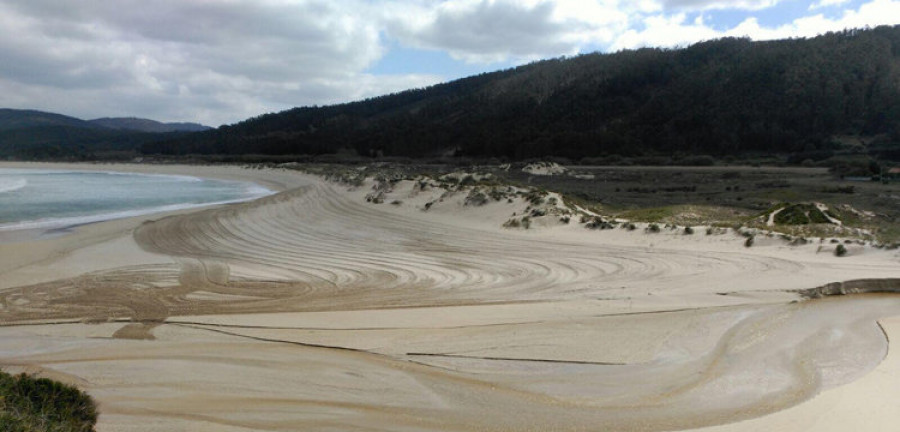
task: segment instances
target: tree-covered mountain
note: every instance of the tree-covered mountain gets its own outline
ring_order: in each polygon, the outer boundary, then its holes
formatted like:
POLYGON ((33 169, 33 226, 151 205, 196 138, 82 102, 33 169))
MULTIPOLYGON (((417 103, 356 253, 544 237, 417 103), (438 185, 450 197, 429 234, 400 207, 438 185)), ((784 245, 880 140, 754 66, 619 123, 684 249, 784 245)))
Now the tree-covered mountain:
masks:
POLYGON ((575 159, 608 155, 713 155, 792 154, 800 158, 820 159, 845 146, 836 136, 859 136, 878 154, 900 156, 900 34, 900 26, 830 33, 814 38, 760 42, 731 38, 699 43, 682 49, 646 49, 545 60, 512 69, 484 74, 426 88, 334 106, 297 108, 278 113, 262 115, 230 126, 143 145, 142 152, 150 154, 319 154, 353 150, 361 155, 428 156, 444 154, 521 159, 533 157, 558 156, 575 159))
POLYGON ((133 156, 141 145, 166 138, 175 138, 178 133, 209 129, 203 126, 187 123, 174 123, 166 124, 144 119, 102 119, 87 121, 64 115, 31 110, 0 109, 0 158, 35 159, 95 159, 99 158, 133 156))
POLYGON ((93 119, 88 122, 107 128, 119 130, 126 130, 155 133, 178 132, 197 132, 211 129, 210 127, 195 123, 186 123, 182 122, 172 123, 165 123, 147 119, 130 117, 112 118, 106 118, 93 119))
POLYGON ((101 127, 80 119, 59 114, 45 112, 33 110, 0 109, 0 131, 38 127, 56 126, 75 127, 91 129, 97 129, 101 127))

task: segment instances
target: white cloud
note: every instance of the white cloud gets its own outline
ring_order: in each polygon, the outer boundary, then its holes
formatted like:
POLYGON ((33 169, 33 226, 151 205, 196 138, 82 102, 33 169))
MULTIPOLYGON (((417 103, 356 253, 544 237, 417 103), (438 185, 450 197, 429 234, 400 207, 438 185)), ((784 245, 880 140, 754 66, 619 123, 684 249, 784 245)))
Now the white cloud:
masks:
POLYGON ((700 10, 728 9, 737 10, 749 10, 754 11, 768 8, 776 5, 784 0, 662 0, 663 7, 668 10, 676 9, 677 10, 689 10, 693 11, 700 10))
POLYGON ((724 37, 749 37, 755 40, 767 40, 796 37, 812 37, 832 31, 840 31, 845 29, 871 27, 896 24, 900 21, 900 0, 874 0, 862 5, 857 10, 847 9, 839 17, 829 18, 821 14, 801 17, 779 26, 769 27, 760 25, 757 19, 752 17, 746 19, 736 26, 727 30, 716 30, 702 22, 686 22, 684 14, 678 14, 671 16, 659 15, 649 16, 643 20, 644 27, 641 31, 630 30, 620 35, 610 47, 615 50, 652 46, 669 47, 681 46, 694 42, 724 37))
POLYGON ((629 30, 618 37, 610 47, 613 52, 623 49, 646 47, 673 47, 686 45, 698 41, 721 37, 717 32, 703 23, 702 19, 690 23, 686 22, 686 14, 678 14, 670 17, 659 15, 647 17, 644 21, 644 31, 629 30))
POLYGON ((810 11, 823 8, 836 6, 844 4, 851 0, 820 0, 815 2, 810 5, 808 9, 810 11))

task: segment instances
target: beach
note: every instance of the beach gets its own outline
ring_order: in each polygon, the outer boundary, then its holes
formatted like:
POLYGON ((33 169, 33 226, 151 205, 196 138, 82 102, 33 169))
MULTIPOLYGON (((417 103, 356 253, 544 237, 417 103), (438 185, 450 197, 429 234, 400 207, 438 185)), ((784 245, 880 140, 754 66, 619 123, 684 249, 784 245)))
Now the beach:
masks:
POLYGON ((531 229, 503 228, 504 222, 532 207, 522 198, 467 206, 466 196, 404 179, 385 192, 380 205, 371 201, 374 183, 340 184, 292 170, 224 166, 36 164, 0 163, 0 167, 84 169, 186 175, 257 183, 279 193, 253 201, 115 220, 75 227, 62 235, 9 234, 0 241, 0 368, 35 373, 79 386, 100 403, 99 431, 403 430, 626 430, 783 431, 892 430, 900 421, 892 408, 900 398, 900 361, 890 342, 900 336, 900 296, 871 294, 810 300, 799 292, 838 282, 871 280, 854 286, 894 286, 900 277, 899 252, 852 244, 846 257, 836 258, 827 242, 793 245, 762 236, 749 249, 737 233, 625 230, 591 231, 576 223, 536 222, 531 229))

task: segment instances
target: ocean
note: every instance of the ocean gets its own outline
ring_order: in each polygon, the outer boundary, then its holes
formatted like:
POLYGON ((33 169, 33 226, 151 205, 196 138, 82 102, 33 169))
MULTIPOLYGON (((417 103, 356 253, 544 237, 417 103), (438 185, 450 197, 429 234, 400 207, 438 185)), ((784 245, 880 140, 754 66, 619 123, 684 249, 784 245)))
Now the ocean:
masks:
POLYGON ((15 169, 0 169, 0 231, 43 229, 50 230, 107 220, 216 204, 244 201, 271 194, 270 190, 254 184, 234 181, 216 180, 187 176, 128 173, 118 172, 57 170, 15 169))

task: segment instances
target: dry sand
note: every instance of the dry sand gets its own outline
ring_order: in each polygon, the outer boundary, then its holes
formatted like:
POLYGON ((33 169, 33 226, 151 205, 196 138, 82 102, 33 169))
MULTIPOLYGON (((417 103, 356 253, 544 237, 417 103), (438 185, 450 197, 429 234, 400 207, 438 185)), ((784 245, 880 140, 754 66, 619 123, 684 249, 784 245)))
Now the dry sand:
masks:
POLYGON ((677 430, 895 430, 900 421, 894 408, 900 399, 900 362, 884 336, 900 336, 900 320, 885 317, 900 316, 900 296, 872 295, 802 301, 794 291, 852 279, 900 277, 897 252, 856 247, 839 259, 817 243, 795 247, 761 237, 749 250, 734 234, 685 236, 678 232, 589 231, 580 226, 546 223, 527 231, 499 228, 506 219, 528 206, 521 201, 464 206, 464 197, 400 182, 388 196, 398 205, 366 203, 371 183, 352 190, 292 171, 212 167, 121 165, 80 168, 185 174, 259 182, 282 193, 252 202, 93 224, 53 238, 6 237, 0 247, 0 367, 36 372, 81 386, 100 402, 99 431, 396 430, 677 430), (438 202, 426 213, 425 202, 438 202))

